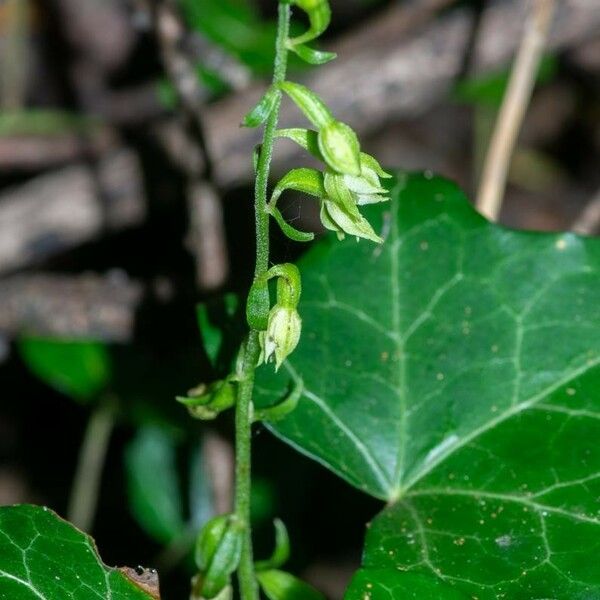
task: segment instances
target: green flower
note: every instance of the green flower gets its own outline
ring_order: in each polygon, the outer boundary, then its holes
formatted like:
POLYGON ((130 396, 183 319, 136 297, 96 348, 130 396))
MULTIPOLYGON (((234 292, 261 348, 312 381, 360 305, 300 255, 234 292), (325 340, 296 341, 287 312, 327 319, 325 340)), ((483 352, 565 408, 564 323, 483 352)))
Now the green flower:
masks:
POLYGON ((301 333, 301 319, 296 309, 277 304, 270 310, 267 329, 260 337, 262 353, 261 355, 262 361, 266 363, 274 357, 277 371, 288 356, 293 352, 299 341, 301 333))
POLYGON ((332 231, 336 232, 338 239, 344 239, 345 234, 351 235, 373 241, 377 243, 382 243, 383 239, 376 234, 367 220, 361 215, 356 206, 343 206, 329 199, 326 198, 321 200, 321 210, 320 215, 321 221, 324 227, 332 231))

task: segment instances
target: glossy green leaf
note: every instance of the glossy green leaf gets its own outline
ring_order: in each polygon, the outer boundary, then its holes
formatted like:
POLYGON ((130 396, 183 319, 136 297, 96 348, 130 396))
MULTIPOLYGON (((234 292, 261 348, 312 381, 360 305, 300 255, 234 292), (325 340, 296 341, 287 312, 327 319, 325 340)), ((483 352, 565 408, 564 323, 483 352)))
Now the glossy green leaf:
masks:
POLYGON ((72 600, 110 599, 115 600, 151 600, 152 596, 140 588, 118 569, 108 567, 101 562, 93 540, 46 508, 28 505, 0 507, 0 599, 5 600, 60 600, 68 598, 72 600))
POLYGON ((111 375, 110 359, 106 347, 99 342, 26 337, 19 340, 19 350, 23 360, 34 374, 50 386, 69 396, 81 400, 90 400, 104 389, 109 382, 111 375))
POLYGON ((272 403, 282 395, 292 372, 303 378, 305 388, 296 410, 270 428, 362 490, 391 503, 369 529, 364 565, 371 569, 393 569, 437 577, 480 600, 499 598, 595 598, 600 596, 600 563, 592 559, 600 541, 600 276, 600 240, 565 234, 517 232, 489 223, 474 211, 456 185, 435 177, 402 175, 393 186, 391 204, 366 206, 368 219, 385 240, 382 247, 327 239, 315 246, 300 262, 304 291, 299 307, 303 320, 303 339, 278 376, 259 370, 260 403, 272 403))
POLYGON ((345 595, 345 600, 472 600, 468 597, 453 587, 442 582, 439 578, 412 573, 405 573, 395 569, 361 569, 354 577, 345 595))
POLYGON ((140 429, 126 450, 125 461, 129 502, 130 509, 138 522, 147 533, 160 542, 168 543, 184 531, 183 508, 177 475, 176 454, 176 442, 172 435, 160 428, 148 426, 140 429))
POLYGON ((325 600, 325 596, 311 586, 298 578, 286 572, 277 570, 258 571, 257 578, 262 589, 266 596, 270 600, 325 600))

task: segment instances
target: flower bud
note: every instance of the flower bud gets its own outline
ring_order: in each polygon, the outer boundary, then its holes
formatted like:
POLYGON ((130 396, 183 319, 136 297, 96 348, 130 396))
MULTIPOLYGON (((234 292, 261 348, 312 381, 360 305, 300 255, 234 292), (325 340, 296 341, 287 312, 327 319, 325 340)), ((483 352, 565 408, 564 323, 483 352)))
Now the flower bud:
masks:
POLYGON ((354 131, 347 125, 339 121, 331 121, 319 129, 318 138, 319 148, 327 165, 332 169, 337 172, 356 176, 360 176, 361 172, 360 151, 360 145, 357 137, 354 131))
POLYGON ((243 528, 235 515, 222 515, 212 519, 206 523, 198 537, 194 555, 196 564, 200 572, 198 580, 201 598, 212 599, 218 597, 228 586, 230 582, 230 577, 237 567, 239 563, 243 542, 243 528))
POLYGON ((301 320, 297 310, 293 308, 275 305, 270 312, 267 330, 265 334, 261 339, 263 354, 263 359, 266 364, 274 355, 277 371, 283 362, 293 351, 296 347, 299 341, 301 332, 301 320))

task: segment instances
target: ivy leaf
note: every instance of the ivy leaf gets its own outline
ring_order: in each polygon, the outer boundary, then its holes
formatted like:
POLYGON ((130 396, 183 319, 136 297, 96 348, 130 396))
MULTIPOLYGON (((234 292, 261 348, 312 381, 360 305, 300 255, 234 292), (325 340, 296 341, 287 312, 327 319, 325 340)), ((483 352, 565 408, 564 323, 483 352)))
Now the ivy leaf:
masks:
POLYGON ((0 598, 14 600, 56 600, 60 598, 69 598, 73 600, 107 599, 118 600, 152 600, 157 598, 141 588, 119 569, 108 567, 101 562, 93 540, 46 508, 29 505, 20 505, 0 508, 0 598))
POLYGON ((273 404, 281 396, 292 375, 303 378, 305 388, 295 411, 269 428, 359 488, 390 503, 369 528, 364 563, 366 569, 389 569, 437 578, 480 600, 498 598, 600 597, 600 565, 594 558, 600 537, 600 445, 600 240, 565 234, 517 232, 489 223, 474 211, 458 188, 445 180, 425 175, 401 176, 393 186, 391 204, 367 206, 366 216, 386 241, 381 248, 328 239, 316 245, 298 264, 303 275, 303 293, 299 308, 304 323, 301 343, 279 376, 259 370, 260 404, 273 404))
POLYGON ((32 372, 48 385, 73 398, 80 400, 89 401, 105 388, 111 378, 111 367, 109 355, 106 346, 102 343, 91 341, 69 340, 45 338, 26 337, 19 340, 19 349, 22 359, 32 372))
POLYGON ((453 587, 442 582, 438 578, 417 574, 400 572, 396 569, 362 569, 355 575, 345 596, 345 600, 396 600, 402 598, 402 600, 472 600, 453 587))

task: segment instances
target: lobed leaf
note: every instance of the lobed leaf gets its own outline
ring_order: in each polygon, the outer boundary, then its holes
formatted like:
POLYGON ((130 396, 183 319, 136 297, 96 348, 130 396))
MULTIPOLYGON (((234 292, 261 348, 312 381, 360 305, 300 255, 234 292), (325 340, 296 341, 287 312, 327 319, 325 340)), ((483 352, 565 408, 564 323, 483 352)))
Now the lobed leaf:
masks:
POLYGON ((107 599, 118 600, 155 600, 158 596, 143 589, 133 581, 121 570, 105 566, 99 557, 93 540, 46 508, 29 505, 0 507, 0 598, 8 600, 56 600, 66 598, 73 600, 107 599))
POLYGON ((258 372, 259 406, 281 397, 290 373, 303 378, 305 388, 295 411, 268 427, 363 491, 390 503, 368 528, 363 577, 382 591, 372 599, 387 598, 376 574, 393 571, 436 579, 470 598, 594 598, 600 596, 600 563, 594 560, 600 538, 600 393, 600 240, 573 235, 513 231, 490 223, 476 213, 455 184, 426 175, 399 176, 393 184, 390 204, 365 207, 367 216, 386 240, 381 248, 327 239, 318 244, 301 260, 304 290, 299 309, 303 318, 303 338, 279 378, 263 370, 258 372))

